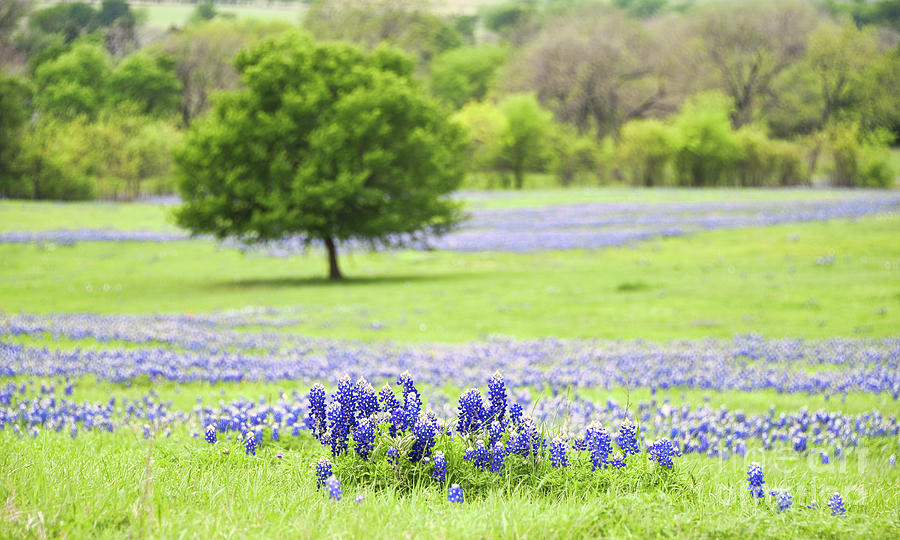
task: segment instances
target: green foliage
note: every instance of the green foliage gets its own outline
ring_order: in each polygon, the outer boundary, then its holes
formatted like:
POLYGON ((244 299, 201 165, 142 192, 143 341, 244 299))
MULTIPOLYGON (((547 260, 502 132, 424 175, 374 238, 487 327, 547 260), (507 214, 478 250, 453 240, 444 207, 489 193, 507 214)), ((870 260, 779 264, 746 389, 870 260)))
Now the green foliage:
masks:
POLYGON ((348 41, 371 48, 383 43, 400 48, 415 57, 422 65, 426 65, 439 53, 461 46, 465 41, 457 29, 429 11, 422 0, 375 0, 364 2, 353 0, 315 0, 305 15, 303 25, 318 39, 348 41))
POLYGON ((656 14, 667 6, 668 0, 613 0, 613 5, 628 12, 632 15, 641 18, 649 17, 656 14))
POLYGON ((895 173, 890 166, 888 148, 891 137, 883 132, 865 133, 858 123, 834 123, 827 128, 827 145, 832 157, 832 164, 829 171, 829 180, 833 185, 841 187, 890 187, 893 183, 895 173))
POLYGON ((564 124, 557 124, 551 132, 550 138, 550 147, 549 168, 556 176, 560 185, 568 186, 583 178, 595 174, 598 163, 598 149, 596 140, 591 135, 579 134, 574 127, 564 124))
POLYGON ((33 12, 28 22, 30 30, 45 34, 59 34, 63 36, 66 43, 70 43, 81 36, 93 32, 98 28, 97 11, 90 5, 84 2, 75 2, 71 3, 62 3, 33 12))
POLYGON ((481 171, 492 170, 496 167, 502 134, 507 131, 507 119, 497 105, 491 102, 470 102, 453 116, 453 120, 466 128, 468 139, 466 162, 472 171, 481 171))
POLYGON ((771 140, 764 130, 756 126, 747 125, 736 131, 735 136, 740 149, 740 156, 736 164, 735 177, 738 185, 745 187, 782 187, 807 183, 801 148, 796 144, 785 141, 771 140))
POLYGON ((0 71, 0 196, 10 196, 11 190, 8 183, 12 182, 15 171, 15 164, 20 148, 20 140, 30 113, 30 109, 27 105, 31 97, 31 92, 27 83, 16 78, 8 77, 0 71))
POLYGON ((181 102, 182 87, 175 73, 175 59, 166 55, 150 55, 146 53, 136 53, 127 57, 112 70, 107 86, 109 99, 113 104, 130 103, 136 105, 141 114, 155 116, 170 116, 176 112, 181 102))
POLYGON ((205 1, 197 4, 197 5, 190 19, 190 23, 197 23, 214 19, 219 14, 216 9, 215 4, 211 1, 205 1))
POLYGON ((430 77, 430 86, 433 93, 457 109, 469 101, 483 99, 494 81, 496 72, 506 59, 506 49, 495 45, 479 45, 449 50, 437 56, 432 63, 430 77))
POLYGON ((504 3, 493 5, 486 9, 483 15, 483 20, 486 28, 500 35, 503 40, 518 45, 524 42, 540 28, 540 14, 533 0, 509 0, 504 3))
POLYGON ((245 88, 221 95, 211 116, 193 125, 177 158, 180 191, 185 203, 176 214, 179 223, 195 232, 258 241, 299 234, 329 246, 331 278, 340 278, 334 243, 353 240, 388 243, 399 240, 398 235, 414 235, 424 230, 441 233, 459 220, 458 204, 440 197, 456 188, 463 177, 459 158, 463 143, 462 130, 445 119, 436 105, 424 97, 411 75, 412 61, 383 47, 368 55, 353 45, 336 43, 316 44, 306 36, 293 33, 266 40, 239 53, 235 64, 245 88))
POLYGON ((704 93, 689 99, 683 106, 680 112, 673 120, 676 136, 674 162, 676 181, 678 185, 692 187, 726 185, 733 185, 734 179, 729 177, 741 155, 741 150, 732 130, 730 118, 733 108, 731 100, 721 93, 704 93))
POLYGON ((499 106, 505 118, 505 129, 501 132, 497 160, 499 168, 512 172, 515 189, 523 188, 525 171, 539 168, 546 160, 546 143, 553 127, 553 118, 551 113, 542 107, 533 93, 511 95, 504 99, 499 106))
POLYGON ((105 50, 99 46, 86 43, 76 45, 69 51, 50 61, 43 63, 38 67, 34 79, 37 90, 36 103, 41 112, 63 118, 73 118, 79 115, 95 116, 102 106, 105 97, 103 84, 107 79, 111 69, 105 50))
POLYGON ((635 185, 648 187, 656 185, 665 185, 667 176, 667 170, 675 151, 676 135, 672 127, 657 119, 634 120, 624 125, 621 130, 617 150, 618 160, 625 173, 625 178, 635 185))

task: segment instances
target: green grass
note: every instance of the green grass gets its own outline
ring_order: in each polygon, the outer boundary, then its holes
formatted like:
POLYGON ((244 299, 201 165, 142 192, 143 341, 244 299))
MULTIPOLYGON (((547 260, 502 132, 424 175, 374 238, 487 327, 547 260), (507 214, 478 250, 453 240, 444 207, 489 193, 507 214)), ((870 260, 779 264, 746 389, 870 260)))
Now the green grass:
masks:
POLYGON ((325 261, 321 253, 278 259, 221 248, 210 242, 136 243, 81 243, 73 247, 0 244, 0 309, 9 312, 107 312, 112 313, 203 312, 255 305, 303 306, 302 323, 296 330, 312 336, 407 341, 470 341, 487 336, 641 338, 660 340, 757 333, 772 337, 890 336, 900 327, 900 215, 708 233, 641 244, 634 248, 525 254, 495 253, 399 252, 344 254, 342 264, 348 279, 344 284, 324 281, 325 261), (834 264, 816 265, 816 258, 833 254, 834 264), (383 326, 379 331, 369 328, 374 321, 383 326))
MULTIPOLYGON (((414 252, 344 254, 342 263, 349 282, 336 284, 323 280, 325 261, 320 253, 280 260, 218 247, 211 242, 137 243, 81 243, 71 247, 0 244, 0 309, 7 312, 197 313, 248 306, 300 306, 301 324, 285 330, 313 336, 375 340, 464 342, 490 336, 682 339, 756 332, 772 337, 896 336, 900 327, 900 215, 708 233, 654 241, 631 248, 526 254, 414 252), (816 265, 816 258, 833 254, 834 264, 816 265)), ((886 468, 888 455, 900 453, 896 437, 863 440, 842 459, 823 467, 815 452, 766 451, 752 445, 747 456, 721 462, 692 454, 678 459, 673 475, 660 475, 646 462, 617 476, 609 470, 591 477, 583 457, 567 470, 512 471, 493 487, 461 465, 450 479, 466 486, 466 504, 449 504, 446 491, 414 474, 395 487, 383 468, 366 477, 355 464, 339 463, 345 498, 338 504, 315 490, 312 463, 326 451, 306 435, 265 445, 256 457, 245 456, 232 441, 227 456, 190 434, 201 427, 189 423, 144 441, 139 424, 110 433, 43 432, 35 439, 0 429, 0 538, 177 538, 262 537, 306 538, 409 537, 484 538, 710 537, 893 538, 900 536, 900 468, 886 468), (789 488, 794 498, 794 508, 783 514, 749 500, 745 478, 749 460, 762 461, 768 489, 789 488), (834 490, 844 495, 848 516, 832 518, 824 504, 834 490), (805 509, 814 500, 822 509, 805 509)), ((602 403, 607 398, 632 404, 653 399, 756 413, 822 409, 853 414, 873 410, 897 415, 898 403, 886 395, 852 393, 843 398, 818 395, 668 389, 651 396, 649 389, 579 389, 578 394, 602 403)), ((170 206, 0 202, 0 231, 94 228, 176 230, 169 220, 170 206)), ((152 389, 175 410, 191 411, 198 397, 211 406, 241 397, 274 400, 283 391, 306 391, 310 381, 178 384, 141 378, 122 385, 80 377, 70 398, 78 403, 140 398, 152 389)), ((835 196, 831 191, 643 191, 575 189, 467 196, 470 207, 533 206, 595 200, 711 200, 835 196)), ((120 342, 4 336, 3 340, 55 348, 118 348, 136 345, 120 342)), ((455 396, 461 390, 450 382, 437 388, 422 386, 423 396, 438 392, 455 396)), ((550 393, 534 388, 535 400, 550 393)))

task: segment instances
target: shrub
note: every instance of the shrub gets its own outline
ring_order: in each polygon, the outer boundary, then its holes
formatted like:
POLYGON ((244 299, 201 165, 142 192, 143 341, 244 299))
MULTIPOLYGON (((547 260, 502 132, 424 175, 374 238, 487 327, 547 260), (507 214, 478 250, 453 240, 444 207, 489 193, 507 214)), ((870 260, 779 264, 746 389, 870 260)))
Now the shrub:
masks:
POLYGON ((626 180, 635 185, 648 187, 665 184, 667 168, 673 158, 675 136, 672 127, 657 119, 634 120, 624 125, 620 133, 620 140, 617 150, 617 156, 626 180))

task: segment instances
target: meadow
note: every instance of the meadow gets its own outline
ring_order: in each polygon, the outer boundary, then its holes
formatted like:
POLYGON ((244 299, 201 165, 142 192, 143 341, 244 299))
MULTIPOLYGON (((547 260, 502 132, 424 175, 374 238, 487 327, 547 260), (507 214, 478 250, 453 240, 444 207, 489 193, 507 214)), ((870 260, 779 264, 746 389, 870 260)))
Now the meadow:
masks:
POLYGON ((346 283, 324 280, 325 261, 315 245, 303 253, 293 244, 257 249, 182 237, 170 220, 171 204, 65 204, 0 201, 0 537, 385 537, 760 537, 893 538, 900 533, 900 473, 894 465, 900 446, 900 338, 900 213, 892 192, 579 189, 496 194, 472 192, 458 195, 473 217, 454 240, 442 245, 371 253, 354 248, 342 253, 346 283), (562 249, 559 238, 570 234, 595 243, 592 249, 562 249), (616 216, 634 226, 645 215, 643 233, 622 238, 616 216), (548 226, 559 234, 541 237, 534 231, 548 226))

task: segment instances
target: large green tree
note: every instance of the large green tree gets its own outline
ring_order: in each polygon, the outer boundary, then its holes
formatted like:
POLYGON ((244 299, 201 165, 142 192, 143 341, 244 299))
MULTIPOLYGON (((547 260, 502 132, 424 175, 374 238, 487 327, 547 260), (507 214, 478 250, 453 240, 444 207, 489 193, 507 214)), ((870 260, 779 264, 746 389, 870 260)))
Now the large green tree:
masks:
POLYGON ((460 127, 449 121, 413 80, 413 63, 403 54, 380 48, 369 54, 350 44, 314 42, 304 34, 290 33, 263 41, 239 53, 234 63, 244 87, 221 94, 211 114, 193 124, 176 161, 183 206, 175 213, 178 223, 196 233, 210 233, 219 238, 233 237, 252 242, 301 235, 309 242, 322 242, 328 251, 330 279, 340 279, 336 245, 345 242, 392 244, 424 232, 443 233, 460 220, 460 206, 442 196, 457 188, 463 176, 460 155, 465 140, 460 127))

